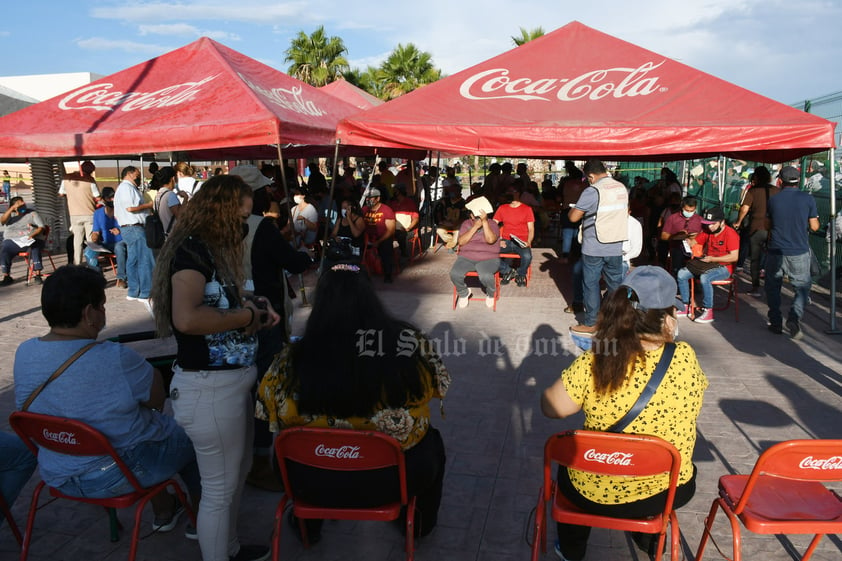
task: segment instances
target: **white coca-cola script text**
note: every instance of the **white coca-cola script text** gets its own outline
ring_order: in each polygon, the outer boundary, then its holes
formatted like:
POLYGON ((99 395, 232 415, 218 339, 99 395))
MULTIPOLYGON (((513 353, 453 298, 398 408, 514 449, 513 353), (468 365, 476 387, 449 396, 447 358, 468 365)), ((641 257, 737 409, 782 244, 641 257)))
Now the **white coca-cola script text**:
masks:
POLYGON ((326 447, 324 444, 318 444, 315 449, 315 455, 318 456, 340 459, 360 459, 360 446, 349 446, 349 445, 333 448, 326 447))
POLYGON ((826 470, 842 470, 842 456, 835 456, 827 458, 813 458, 811 455, 802 459, 799 465, 799 467, 803 469, 826 470))
POLYGON ((42 435, 44 439, 64 444, 69 444, 73 445, 78 444, 74 433, 69 432, 65 431, 57 432, 51 432, 47 429, 42 430, 42 435))
POLYGON ((489 69, 469 77, 461 84, 459 91, 463 97, 474 100, 509 99, 551 101, 553 94, 559 101, 597 100, 610 96, 617 98, 644 96, 666 89, 658 85, 659 76, 651 76, 652 71, 660 67, 665 61, 659 63, 647 62, 636 68, 620 67, 592 70, 572 78, 544 77, 546 78, 513 77, 511 69, 503 68, 489 69))
POLYGON ((633 465, 631 462, 634 454, 630 453, 614 452, 605 452, 607 453, 598 452, 594 449, 589 449, 584 454, 584 459, 587 461, 591 461, 611 465, 616 465, 629 466, 633 465))
POLYGON ((248 87, 265 98, 269 101, 283 108, 300 114, 314 116, 318 117, 327 113, 321 109, 312 101, 305 99, 302 86, 295 86, 291 89, 277 88, 268 89, 253 83, 240 73, 240 77, 248 87))
POLYGON ((200 92, 202 86, 215 79, 218 75, 213 75, 198 81, 172 85, 152 92, 139 92, 133 91, 127 92, 113 91, 114 84, 104 83, 89 85, 71 92, 59 101, 58 107, 63 110, 76 110, 89 109, 101 111, 112 111, 119 110, 128 112, 136 110, 145 110, 168 107, 182 104, 194 100, 200 92))

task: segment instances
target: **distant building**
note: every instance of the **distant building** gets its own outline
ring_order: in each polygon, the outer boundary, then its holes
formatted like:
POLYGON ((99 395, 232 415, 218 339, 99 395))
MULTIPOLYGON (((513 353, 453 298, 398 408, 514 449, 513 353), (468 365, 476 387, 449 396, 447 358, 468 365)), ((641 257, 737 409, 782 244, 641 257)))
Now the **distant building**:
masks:
POLYGON ((105 76, 89 72, 77 72, 73 73, 46 74, 36 75, 12 76, 0 77, 0 86, 16 91, 37 101, 43 101, 97 80, 105 76))
POLYGON ((38 100, 23 94, 7 87, 0 85, 0 116, 6 115, 13 112, 38 102, 38 100))

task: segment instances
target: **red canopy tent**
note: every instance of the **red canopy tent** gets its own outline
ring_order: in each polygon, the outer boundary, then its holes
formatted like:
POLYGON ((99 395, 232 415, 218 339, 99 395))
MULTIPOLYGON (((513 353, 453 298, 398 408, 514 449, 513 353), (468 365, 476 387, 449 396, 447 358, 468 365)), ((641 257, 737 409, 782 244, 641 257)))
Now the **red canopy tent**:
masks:
POLYGON ((557 30, 482 63, 342 121, 336 133, 343 143, 362 145, 410 145, 461 154, 543 157, 600 157, 627 160, 678 160, 714 154, 757 161, 780 162, 833 147, 835 124, 754 93, 670 59, 595 30, 575 21, 557 30))
POLYGON ((382 104, 385 102, 370 94, 364 90, 350 83, 343 79, 339 79, 319 88, 322 91, 329 93, 334 96, 355 106, 362 111, 382 104))
POLYGON ((248 147, 268 153, 268 157, 277 157, 277 150, 270 144, 333 146, 336 123, 342 118, 358 111, 356 107, 207 38, 202 38, 188 45, 66 93, 0 118, 0 159, 95 157, 178 151, 188 151, 196 160, 198 153, 207 156, 226 148, 248 147))

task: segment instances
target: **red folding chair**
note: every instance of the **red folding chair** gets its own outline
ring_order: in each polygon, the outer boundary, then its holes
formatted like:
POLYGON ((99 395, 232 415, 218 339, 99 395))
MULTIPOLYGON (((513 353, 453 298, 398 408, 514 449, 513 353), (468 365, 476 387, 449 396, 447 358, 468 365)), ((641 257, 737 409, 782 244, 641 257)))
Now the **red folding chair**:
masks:
POLYGON ((20 546, 22 543, 22 536, 18 527, 13 517, 9 507, 1 493, 0 496, 0 511, 3 515, 17 542, 20 546))
POLYGON ((695 559, 701 560, 718 508, 722 509, 730 521, 733 541, 733 561, 741 561, 741 537, 740 522, 751 532, 762 534, 815 534, 801 560, 809 560, 823 535, 842 533, 842 499, 833 491, 825 487, 823 482, 842 482, 842 440, 792 440, 775 444, 760 455, 750 475, 726 475, 719 478, 719 497, 713 501, 695 559))
MULTIPOLYGON (((136 557, 143 508, 152 497, 170 487, 184 507, 194 525, 196 521, 195 514, 179 484, 173 479, 168 479, 148 488, 142 487, 134 475, 117 453, 106 437, 100 432, 81 421, 28 412, 17 411, 11 414, 9 421, 11 426, 33 453, 37 455, 39 447, 63 454, 77 456, 110 456, 135 490, 127 494, 104 499, 84 498, 67 495, 52 487, 48 487, 51 496, 100 506, 110 509, 126 508, 135 505, 135 520, 129 556, 129 561, 134 561, 136 557)), ((27 561, 36 513, 39 509, 38 502, 42 491, 46 484, 41 480, 34 490, 23 539, 20 561, 27 561)), ((112 537, 115 529, 112 525, 112 537)))
POLYGON ((663 554, 667 527, 671 525, 671 559, 679 559, 680 531, 673 505, 680 468, 681 458, 677 449, 671 444, 656 436, 578 430, 554 434, 547 440, 544 450, 544 466, 543 483, 536 511, 532 550, 532 561, 537 561, 540 552, 546 552, 546 512, 549 504, 551 520, 562 523, 660 535, 654 560, 659 561, 663 554), (643 519, 627 519, 591 514, 580 509, 568 500, 556 487, 554 464, 585 472, 614 476, 633 477, 660 475, 669 475, 669 486, 663 513, 643 519))
POLYGON ((381 433, 342 429, 328 429, 304 427, 296 427, 281 431, 275 441, 274 447, 285 490, 276 509, 272 548, 273 561, 278 561, 283 511, 288 501, 292 501, 292 512, 300 521, 300 530, 304 546, 309 547, 306 528, 303 519, 365 520, 388 521, 397 520, 404 508, 406 512, 406 559, 410 561, 414 560, 415 497, 408 497, 404 455, 397 440, 381 433), (346 472, 372 470, 393 467, 397 468, 399 476, 399 489, 394 490, 401 500, 371 508, 339 508, 314 505, 299 499, 293 493, 294 485, 290 483, 287 467, 287 460, 326 470, 346 472))
MULTIPOLYGON (((27 279, 26 284, 29 285, 35 273, 33 268, 34 264, 32 263, 30 253, 32 248, 27 248, 18 253, 17 256, 23 258, 26 264, 27 272, 27 279)), ((55 273, 56 267, 51 255, 45 244, 45 246, 41 248, 42 267, 45 260, 49 260, 53 271, 55 273)), ((43 235, 44 239, 49 239, 50 226, 44 226, 43 235)))
MULTIPOLYGON (((728 309, 732 300, 734 301, 735 322, 739 322, 739 300, 737 290, 737 283, 735 277, 732 276, 727 279, 710 282, 713 287, 721 286, 726 287, 727 297, 725 304, 719 307, 714 306, 712 309, 716 311, 723 311, 728 309)), ((690 293, 691 297, 690 308, 691 315, 697 307, 695 299, 695 285, 697 279, 694 277, 690 279, 690 293)))
MULTIPOLYGON (((492 310, 496 312, 497 303, 500 297, 500 276, 499 272, 495 272, 494 279, 495 277, 495 289, 494 302, 492 310)), ((456 288, 454 285, 453 290, 452 308, 455 310, 457 306, 458 298, 458 293, 456 288)), ((470 271, 465 274, 465 278, 478 278, 480 274, 476 271, 470 271)), ((485 301, 486 297, 484 296, 472 296, 468 299, 471 301, 485 301)))

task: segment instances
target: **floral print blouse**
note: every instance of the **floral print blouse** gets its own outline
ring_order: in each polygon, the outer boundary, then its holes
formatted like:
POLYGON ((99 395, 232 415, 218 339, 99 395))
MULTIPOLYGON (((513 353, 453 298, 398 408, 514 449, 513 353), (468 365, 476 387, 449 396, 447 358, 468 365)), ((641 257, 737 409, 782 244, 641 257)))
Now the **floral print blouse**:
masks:
POLYGON ((288 375, 291 366, 289 345, 279 353, 260 382, 255 413, 256 417, 269 422, 271 432, 277 432, 287 427, 304 426, 327 428, 346 428, 360 430, 372 430, 384 433, 395 438, 404 450, 412 448, 425 436, 430 425, 430 401, 434 398, 443 399, 452 380, 434 346, 419 332, 412 329, 411 334, 418 343, 415 354, 419 376, 421 376, 424 392, 420 398, 409 400, 400 408, 390 408, 384 404, 368 417, 356 417, 339 418, 321 414, 311 415, 301 413, 298 409, 297 387, 292 387, 288 375))

